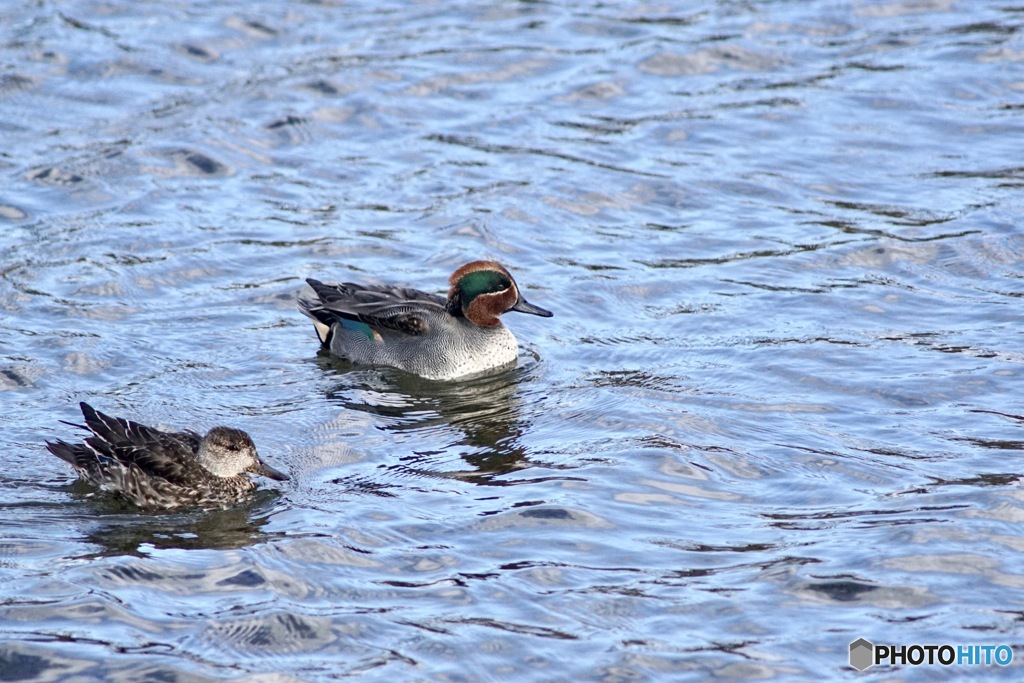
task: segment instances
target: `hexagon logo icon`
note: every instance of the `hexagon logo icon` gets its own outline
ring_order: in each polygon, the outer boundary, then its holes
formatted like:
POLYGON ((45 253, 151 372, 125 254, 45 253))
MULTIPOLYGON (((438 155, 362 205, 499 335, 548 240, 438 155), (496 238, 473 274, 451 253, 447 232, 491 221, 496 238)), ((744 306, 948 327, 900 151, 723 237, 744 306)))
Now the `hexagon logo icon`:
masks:
POLYGON ((862 637, 850 643, 849 648, 849 665, 859 671, 863 671, 874 664, 874 647, 871 642, 862 637))

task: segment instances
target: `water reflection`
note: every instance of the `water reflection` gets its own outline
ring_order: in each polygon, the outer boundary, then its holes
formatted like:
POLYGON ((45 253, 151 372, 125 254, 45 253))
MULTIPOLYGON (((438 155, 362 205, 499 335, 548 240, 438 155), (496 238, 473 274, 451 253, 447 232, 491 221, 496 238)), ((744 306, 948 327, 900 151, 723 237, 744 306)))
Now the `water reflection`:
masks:
MULTIPOLYGON (((193 511, 172 514, 142 513, 114 499, 98 496, 93 504, 97 524, 85 535, 84 540, 99 547, 98 551, 88 554, 86 558, 130 555, 142 557, 148 555, 151 549, 236 549, 261 543, 276 535, 261 530, 273 512, 271 503, 281 496, 279 491, 266 489, 257 491, 251 499, 237 506, 223 510, 193 511)), ((72 490, 84 491, 85 485, 77 481, 72 490)))
POLYGON ((522 414, 523 395, 519 385, 530 376, 531 365, 510 368, 457 382, 442 382, 430 380, 391 368, 368 368, 354 365, 321 350, 317 358, 317 365, 340 380, 326 392, 326 397, 346 410, 360 411, 382 417, 380 428, 395 434, 421 433, 444 437, 448 448, 414 452, 400 459, 393 469, 419 475, 453 477, 476 483, 500 484, 500 476, 532 465, 521 439, 529 426, 522 414), (435 457, 453 448, 472 470, 456 472, 439 470, 435 457))

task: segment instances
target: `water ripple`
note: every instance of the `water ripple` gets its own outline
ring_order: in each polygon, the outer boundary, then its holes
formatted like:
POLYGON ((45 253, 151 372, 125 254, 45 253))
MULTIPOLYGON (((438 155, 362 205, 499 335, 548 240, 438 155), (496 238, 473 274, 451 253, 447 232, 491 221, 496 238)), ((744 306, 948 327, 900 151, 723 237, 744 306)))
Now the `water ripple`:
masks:
MULTIPOLYGON (((690 7, 630 4, 221 4, 195 8, 72 0, 56 12, 32 2, 0 6, 6 69, 0 76, 0 164, 7 182, 0 191, 0 423, 6 466, 0 479, 0 672, 40 680, 329 680, 333 679, 590 680, 825 679, 846 666, 849 641, 1013 643, 1019 628, 1016 526, 1024 517, 1013 455, 1020 450, 1021 165, 1010 142, 1019 136, 1019 12, 996 3, 904 0, 847 5, 783 0, 754 7, 701 1, 690 7), (517 368, 460 383, 437 383, 329 357, 294 304, 304 276, 405 283, 439 292, 455 266, 480 257, 507 262, 531 298, 556 311, 550 321, 507 315, 522 348, 517 368), (141 514, 87 488, 42 443, 61 436, 80 399, 117 414, 178 429, 237 424, 293 478, 230 511, 141 514)), ((938 669, 887 668, 894 677, 936 676, 938 669)), ((1013 667, 984 673, 1011 679, 1013 667)))

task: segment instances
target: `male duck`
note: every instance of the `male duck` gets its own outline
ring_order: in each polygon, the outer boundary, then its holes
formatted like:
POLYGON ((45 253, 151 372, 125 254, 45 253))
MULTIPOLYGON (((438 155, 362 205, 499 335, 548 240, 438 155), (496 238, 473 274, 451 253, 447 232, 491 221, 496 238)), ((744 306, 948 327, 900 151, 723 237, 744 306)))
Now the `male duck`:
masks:
POLYGON ((501 323, 499 316, 508 311, 517 311, 547 317, 553 316, 551 312, 527 302, 520 292, 511 274, 497 262, 480 260, 461 266, 449 278, 450 287, 447 298, 414 289, 383 285, 326 284, 314 279, 306 279, 316 298, 305 289, 298 298, 299 309, 312 319, 321 343, 333 353, 355 363, 393 366, 428 379, 449 380, 512 363, 518 356, 517 342, 511 331, 501 323))
POLYGON ((214 508, 227 507, 245 498, 257 486, 244 472, 251 472, 281 481, 289 479, 286 475, 262 462, 250 437, 244 431, 222 426, 214 427, 203 437, 192 431, 174 433, 161 431, 138 423, 105 415, 84 402, 79 404, 86 422, 84 428, 92 432, 80 445, 58 440, 46 444, 48 450, 70 464, 83 480, 105 492, 116 494, 143 509, 157 510, 190 507, 214 508))

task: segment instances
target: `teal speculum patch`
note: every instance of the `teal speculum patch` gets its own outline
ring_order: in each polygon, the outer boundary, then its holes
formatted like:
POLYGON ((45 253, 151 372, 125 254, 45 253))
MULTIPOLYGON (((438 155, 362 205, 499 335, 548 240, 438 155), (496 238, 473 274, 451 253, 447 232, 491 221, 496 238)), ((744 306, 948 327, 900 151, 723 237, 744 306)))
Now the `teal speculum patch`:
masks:
POLYGON ((364 334, 372 341, 374 340, 374 333, 372 329, 368 324, 361 322, 339 317, 338 321, 344 329, 357 332, 364 334))

